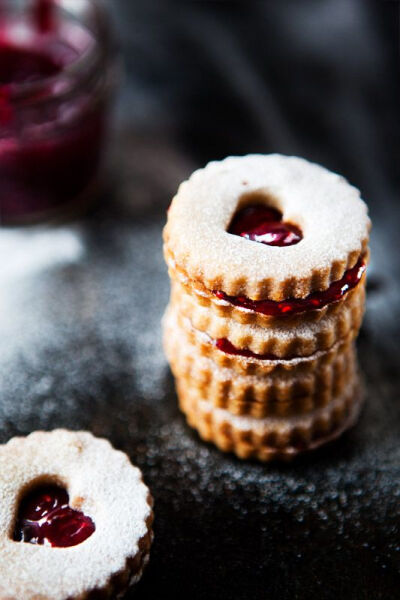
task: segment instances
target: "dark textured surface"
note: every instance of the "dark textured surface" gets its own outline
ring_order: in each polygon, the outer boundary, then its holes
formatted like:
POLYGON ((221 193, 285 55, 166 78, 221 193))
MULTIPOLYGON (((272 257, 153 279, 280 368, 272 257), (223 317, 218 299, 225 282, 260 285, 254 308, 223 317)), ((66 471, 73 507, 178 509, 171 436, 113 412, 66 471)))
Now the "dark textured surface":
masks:
MULTIPOLYGON (((156 501, 155 543, 150 566, 139 588, 138 598, 159 598, 167 587, 179 597, 187 593, 193 598, 321 598, 398 598, 400 555, 399 535, 400 455, 398 435, 400 420, 397 344, 397 333, 393 323, 396 306, 390 304, 391 280, 382 272, 379 289, 370 293, 369 311, 359 345, 369 398, 359 426, 337 443, 291 466, 265 466, 237 461, 200 442, 185 424, 176 407, 172 383, 161 351, 159 322, 168 294, 168 283, 161 255, 160 233, 164 215, 149 218, 115 205, 101 207, 82 221, 55 229, 3 232, 0 241, 11 249, 15 243, 24 248, 24 256, 13 253, 14 266, 2 283, 0 405, 1 438, 54 426, 89 429, 98 435, 107 436, 142 468, 156 501)), ((392 287, 393 304, 399 300, 392 287)))
MULTIPOLYGON (((177 409, 173 385, 160 345, 160 318, 168 297, 168 281, 161 253, 161 231, 167 204, 179 181, 205 158, 238 150, 241 124, 226 113, 225 129, 237 128, 234 140, 219 138, 218 152, 211 143, 207 151, 199 123, 193 119, 193 131, 204 144, 183 152, 180 139, 189 147, 191 140, 183 117, 175 127, 162 129, 149 124, 139 113, 140 94, 135 88, 137 74, 132 64, 119 108, 119 121, 112 149, 114 174, 103 202, 86 218, 54 228, 11 229, 0 232, 0 441, 35 429, 56 427, 85 428, 108 438, 140 466, 155 498, 155 540, 151 561, 134 597, 155 600, 168 594, 195 599, 376 599, 395 600, 400 594, 400 468, 399 287, 397 190, 390 161, 380 154, 375 173, 369 170, 372 158, 368 151, 350 161, 345 139, 334 142, 343 147, 343 154, 313 138, 328 166, 343 165, 343 172, 364 191, 371 206, 374 225, 367 315, 359 342, 360 359, 366 382, 367 403, 358 426, 334 444, 289 466, 265 466, 236 460, 203 443, 188 429, 177 409)), ((254 141, 255 150, 282 149, 280 134, 264 129, 254 141)), ((141 28, 140 14, 153 21, 155 33, 176 40, 155 9, 144 11, 135 14, 141 28)), ((319 158, 298 131, 293 131, 298 143, 286 150, 319 158)), ((207 19, 213 3, 185 3, 201 13, 207 19)), ((211 22, 231 26, 220 16, 224 9, 219 5, 211 22)), ((251 135, 242 138, 243 151, 251 150, 251 135)), ((119 1, 120 15, 130 11, 130 3, 119 1)), ((239 23, 237 2, 231 20, 239 23)), ((181 21, 188 7, 174 16, 181 21)))

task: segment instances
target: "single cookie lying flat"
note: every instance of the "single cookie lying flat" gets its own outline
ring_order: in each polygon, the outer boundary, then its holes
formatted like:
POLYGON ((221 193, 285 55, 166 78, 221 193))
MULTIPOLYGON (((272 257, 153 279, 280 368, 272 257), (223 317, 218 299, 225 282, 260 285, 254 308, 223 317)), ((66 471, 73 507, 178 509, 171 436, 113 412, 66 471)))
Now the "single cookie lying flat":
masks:
POLYGON ((26 437, 14 438, 0 448, 0 598, 11 600, 81 600, 97 595, 106 598, 116 597, 139 579, 148 560, 152 537, 152 498, 139 470, 132 465, 125 454, 112 448, 108 441, 96 438, 88 432, 72 432, 65 430, 55 430, 51 432, 36 432, 26 437))

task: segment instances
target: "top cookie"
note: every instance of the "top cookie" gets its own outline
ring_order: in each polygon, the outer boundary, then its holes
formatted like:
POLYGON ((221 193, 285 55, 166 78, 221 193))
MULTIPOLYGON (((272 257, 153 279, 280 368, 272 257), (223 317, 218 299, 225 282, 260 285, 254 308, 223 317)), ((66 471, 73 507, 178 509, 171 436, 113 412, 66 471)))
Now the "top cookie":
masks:
POLYGON ((231 157, 219 162, 211 162, 203 169, 195 171, 190 178, 181 185, 171 205, 164 231, 165 253, 167 261, 172 270, 179 270, 190 279, 202 285, 209 291, 221 291, 230 296, 243 295, 252 300, 268 299, 280 301, 292 298, 304 298, 313 292, 326 290, 332 282, 338 280, 361 259, 367 259, 367 248, 370 225, 366 206, 360 197, 359 191, 340 176, 301 158, 273 154, 231 157), (282 221, 301 235, 290 245, 266 245, 227 232, 234 217, 243 206, 260 204, 278 210, 282 215, 282 221))

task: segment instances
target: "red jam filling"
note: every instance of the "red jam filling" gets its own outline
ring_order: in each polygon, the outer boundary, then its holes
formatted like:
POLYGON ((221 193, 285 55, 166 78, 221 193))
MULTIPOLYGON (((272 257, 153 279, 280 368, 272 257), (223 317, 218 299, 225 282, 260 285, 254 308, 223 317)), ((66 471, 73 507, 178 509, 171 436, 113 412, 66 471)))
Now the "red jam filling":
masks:
POLYGON ((296 244, 302 239, 302 234, 299 228, 292 224, 283 222, 281 213, 277 210, 261 205, 252 205, 244 208, 235 215, 228 230, 229 233, 243 237, 248 240, 257 242, 272 246, 288 246, 296 244))
POLYGON ((24 498, 20 506, 14 536, 14 540, 55 547, 66 547, 78 545, 92 535, 95 530, 95 526, 92 520, 81 512, 69 507, 69 496, 65 489, 53 485, 49 485, 35 489, 24 498))
POLYGON ((298 299, 294 298, 282 301, 264 300, 252 300, 244 296, 229 296, 220 290, 213 293, 220 299, 229 302, 235 306, 243 308, 271 316, 289 316, 308 311, 319 309, 331 303, 339 301, 349 290, 354 288, 359 283, 366 268, 364 260, 360 258, 356 265, 345 272, 344 276, 339 280, 332 283, 327 290, 320 292, 315 292, 303 299, 298 299))
POLYGON ((255 353, 248 349, 240 349, 236 347, 226 338, 218 338, 215 342, 215 346, 221 351, 230 354, 237 355, 249 358, 255 358, 261 360, 275 360, 278 358, 274 355, 269 353, 259 354, 255 353))

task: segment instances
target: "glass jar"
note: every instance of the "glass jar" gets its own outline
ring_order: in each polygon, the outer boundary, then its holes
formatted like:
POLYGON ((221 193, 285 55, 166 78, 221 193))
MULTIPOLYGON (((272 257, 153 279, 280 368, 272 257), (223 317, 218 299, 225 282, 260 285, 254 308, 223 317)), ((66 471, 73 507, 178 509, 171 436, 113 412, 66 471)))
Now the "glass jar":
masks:
POLYGON ((111 95, 115 77, 115 60, 104 10, 95 0, 53 0, 7 1, 0 2, 0 225, 37 221, 54 216, 71 208, 82 209, 93 196, 97 185, 111 95))

